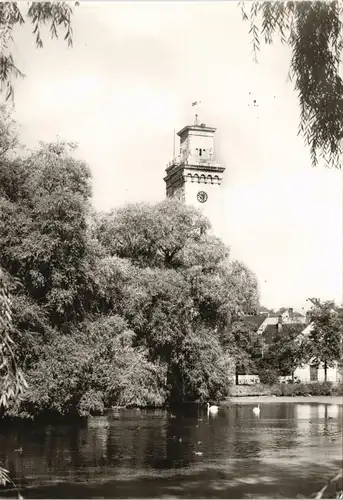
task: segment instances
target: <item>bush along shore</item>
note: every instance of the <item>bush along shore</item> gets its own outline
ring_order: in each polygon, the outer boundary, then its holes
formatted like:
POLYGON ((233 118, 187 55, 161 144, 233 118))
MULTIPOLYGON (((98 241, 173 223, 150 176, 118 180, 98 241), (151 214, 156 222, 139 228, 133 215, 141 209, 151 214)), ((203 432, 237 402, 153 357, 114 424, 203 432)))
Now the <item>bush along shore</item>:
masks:
POLYGON ((237 385, 229 387, 229 397, 245 397, 249 396, 253 397, 264 396, 279 396, 277 397, 285 396, 289 397, 302 396, 343 396, 343 384, 335 384, 331 382, 314 382, 312 383, 282 384, 265 385, 267 384, 245 385, 237 385))

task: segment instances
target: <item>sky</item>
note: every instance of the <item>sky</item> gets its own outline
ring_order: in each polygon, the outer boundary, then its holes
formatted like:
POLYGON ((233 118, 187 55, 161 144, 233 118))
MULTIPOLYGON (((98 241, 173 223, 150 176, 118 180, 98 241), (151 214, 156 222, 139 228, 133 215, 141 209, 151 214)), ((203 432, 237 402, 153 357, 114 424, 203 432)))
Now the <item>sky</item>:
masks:
POLYGON ((270 46, 262 43, 258 63, 254 63, 248 24, 242 22, 240 8, 236 2, 214 2, 84 2, 76 9, 73 19, 74 45, 71 50, 62 39, 50 42, 48 31, 44 32, 44 49, 36 49, 31 26, 24 26, 15 31, 14 59, 27 78, 15 82, 15 116, 20 126, 20 141, 33 148, 39 140, 52 141, 58 137, 79 143, 78 156, 89 164, 93 177, 93 204, 97 210, 107 210, 133 201, 157 202, 165 198, 164 176, 166 164, 173 158, 173 131, 193 122, 192 101, 202 100, 201 121, 216 128, 216 161, 226 164, 226 171, 222 186, 224 202, 223 213, 215 225, 217 234, 230 246, 232 257, 242 260, 256 273, 260 283, 261 303, 271 308, 281 307, 308 308, 307 296, 342 301, 342 173, 322 166, 313 168, 302 138, 298 136, 299 111, 296 94, 287 78, 290 59, 290 49, 277 42, 270 46))

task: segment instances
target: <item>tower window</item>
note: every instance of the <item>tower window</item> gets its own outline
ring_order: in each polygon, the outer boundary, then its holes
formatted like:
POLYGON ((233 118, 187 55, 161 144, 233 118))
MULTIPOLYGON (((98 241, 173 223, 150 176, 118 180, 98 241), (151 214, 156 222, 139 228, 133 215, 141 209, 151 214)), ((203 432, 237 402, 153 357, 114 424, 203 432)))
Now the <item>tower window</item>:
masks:
POLYGON ((202 149, 199 149, 199 156, 202 156, 202 149))

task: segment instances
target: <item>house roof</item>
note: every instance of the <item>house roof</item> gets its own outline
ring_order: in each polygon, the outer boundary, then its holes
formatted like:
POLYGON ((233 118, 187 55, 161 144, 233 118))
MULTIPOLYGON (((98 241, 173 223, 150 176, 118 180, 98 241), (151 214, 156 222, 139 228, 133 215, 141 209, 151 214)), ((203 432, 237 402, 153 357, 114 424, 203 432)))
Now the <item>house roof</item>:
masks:
POLYGON ((248 323, 248 322, 253 324, 258 328, 261 326, 264 321, 265 321, 266 317, 265 315, 249 315, 243 317, 244 322, 248 323))
MULTIPOLYGON (((277 317, 284 314, 289 312, 289 308, 288 308, 283 307, 278 310, 270 314, 270 317, 277 317)), ((293 310, 291 314, 294 317, 304 317, 304 315, 294 310, 293 310)))
POLYGON ((306 316, 296 311, 293 311, 293 316, 296 317, 304 317, 306 316))
MULTIPOLYGON (((274 336, 276 335, 277 331, 277 324, 268 324, 264 330, 262 334, 263 339, 266 344, 269 345, 273 342, 274 336)), ((282 326, 284 327, 293 326, 293 327, 298 325, 301 329, 301 331, 299 331, 299 335, 302 335, 307 327, 305 329, 303 324, 301 323, 293 323, 292 325, 288 325, 286 324, 282 326)))
POLYGON ((303 330, 302 329, 301 335, 305 336, 310 334, 312 332, 314 325, 312 321, 311 323, 307 324, 303 330))

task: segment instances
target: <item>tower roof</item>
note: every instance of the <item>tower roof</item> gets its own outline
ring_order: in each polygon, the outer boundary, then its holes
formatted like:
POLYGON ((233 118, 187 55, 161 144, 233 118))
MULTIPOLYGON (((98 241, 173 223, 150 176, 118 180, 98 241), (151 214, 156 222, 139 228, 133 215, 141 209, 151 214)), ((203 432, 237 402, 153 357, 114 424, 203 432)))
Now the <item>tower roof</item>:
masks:
POLYGON ((216 128, 206 126, 205 124, 200 124, 202 125, 188 125, 181 129, 177 134, 180 137, 184 135, 186 131, 204 131, 208 132, 213 133, 216 131, 216 128))

